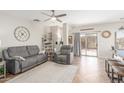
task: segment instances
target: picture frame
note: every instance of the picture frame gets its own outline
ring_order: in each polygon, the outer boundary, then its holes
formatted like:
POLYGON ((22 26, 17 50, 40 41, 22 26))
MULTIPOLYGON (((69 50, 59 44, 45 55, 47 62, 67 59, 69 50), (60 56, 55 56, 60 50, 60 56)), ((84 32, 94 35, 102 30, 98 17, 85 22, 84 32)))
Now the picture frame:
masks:
POLYGON ((73 43, 73 39, 72 36, 68 36, 68 43, 71 44, 73 43))

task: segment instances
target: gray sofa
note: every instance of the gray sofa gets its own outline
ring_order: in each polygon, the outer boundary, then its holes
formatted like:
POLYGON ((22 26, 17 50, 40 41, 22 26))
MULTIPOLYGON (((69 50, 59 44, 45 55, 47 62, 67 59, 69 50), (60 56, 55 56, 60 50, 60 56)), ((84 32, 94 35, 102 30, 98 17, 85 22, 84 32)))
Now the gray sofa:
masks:
POLYGON ((3 57, 6 62, 7 70, 8 72, 12 74, 16 74, 22 72, 23 72, 39 64, 46 62, 48 59, 48 58, 47 54, 39 53, 39 51, 40 51, 38 46, 37 45, 33 45, 31 46, 24 46, 10 47, 4 50, 3 50, 2 54, 3 52, 3 57))
POLYGON ((63 45, 60 50, 59 52, 54 53, 54 62, 62 64, 68 65, 72 63, 74 54, 73 53, 73 47, 70 45, 63 45))

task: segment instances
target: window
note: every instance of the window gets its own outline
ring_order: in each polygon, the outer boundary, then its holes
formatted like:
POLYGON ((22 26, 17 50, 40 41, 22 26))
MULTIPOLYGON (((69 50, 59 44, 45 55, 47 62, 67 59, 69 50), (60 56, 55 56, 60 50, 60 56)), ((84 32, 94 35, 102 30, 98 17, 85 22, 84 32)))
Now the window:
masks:
POLYGON ((68 39, 68 43, 71 44, 72 44, 73 40, 72 42, 72 36, 69 36, 68 39))
POLYGON ((124 50, 124 31, 118 31, 117 33, 116 31, 115 41, 116 49, 124 50))

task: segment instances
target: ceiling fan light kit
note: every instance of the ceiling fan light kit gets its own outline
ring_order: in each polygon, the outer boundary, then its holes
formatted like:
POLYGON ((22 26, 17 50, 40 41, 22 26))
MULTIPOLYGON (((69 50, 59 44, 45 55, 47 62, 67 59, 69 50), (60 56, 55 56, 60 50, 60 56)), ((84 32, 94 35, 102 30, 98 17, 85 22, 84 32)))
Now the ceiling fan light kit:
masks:
POLYGON ((51 20, 56 20, 56 17, 52 17, 51 20))
POLYGON ((61 22, 59 23, 63 22, 58 18, 66 16, 68 14, 63 14, 55 15, 55 10, 51 10, 52 14, 53 15, 46 14, 48 13, 40 12, 44 15, 49 17, 51 17, 45 20, 44 21, 44 22, 49 21, 51 20, 61 22))

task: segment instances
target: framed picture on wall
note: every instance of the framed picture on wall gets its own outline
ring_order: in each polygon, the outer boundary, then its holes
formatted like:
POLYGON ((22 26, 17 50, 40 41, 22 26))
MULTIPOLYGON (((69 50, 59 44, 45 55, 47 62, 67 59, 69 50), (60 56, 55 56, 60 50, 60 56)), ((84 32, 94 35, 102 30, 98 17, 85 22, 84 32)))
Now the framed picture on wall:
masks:
POLYGON ((111 36, 111 32, 109 31, 103 31, 102 33, 102 37, 107 38, 109 38, 111 36))
POLYGON ((71 44, 72 44, 73 40, 72 41, 72 36, 68 36, 68 43, 71 44))

